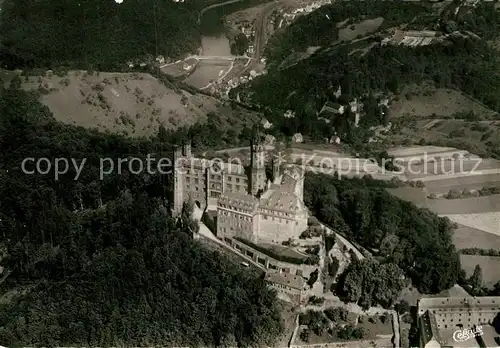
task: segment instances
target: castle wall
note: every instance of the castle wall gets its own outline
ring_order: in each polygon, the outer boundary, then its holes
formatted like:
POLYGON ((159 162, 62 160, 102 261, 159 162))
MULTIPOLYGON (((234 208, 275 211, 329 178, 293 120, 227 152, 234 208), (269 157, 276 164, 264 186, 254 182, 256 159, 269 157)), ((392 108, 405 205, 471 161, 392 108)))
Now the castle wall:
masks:
POLYGON ((267 282, 268 286, 269 286, 275 290, 276 290, 278 297, 288 302, 295 303, 293 304, 299 305, 303 300, 305 296, 303 291, 283 285, 270 282, 267 282))
POLYGON ((217 213, 217 235, 220 239, 225 237, 230 238, 236 237, 243 238, 250 241, 255 241, 255 237, 254 230, 255 222, 254 220, 256 216, 251 214, 222 208, 218 206, 217 213))
POLYGON ((271 242, 281 244, 281 242, 289 240, 291 238, 298 238, 301 232, 297 232, 298 222, 288 218, 278 217, 260 214, 260 229, 259 233, 258 238, 261 241, 271 242))
POLYGON ((272 269, 291 274, 301 276, 305 278, 309 278, 311 273, 319 266, 316 265, 309 265, 303 264, 299 265, 292 263, 280 261, 273 258, 267 255, 252 248, 244 243, 240 242, 237 240, 226 237, 227 238, 222 238, 224 242, 261 265, 268 269, 272 269))
POLYGON ((307 229, 307 218, 306 214, 302 214, 292 215, 291 213, 289 217, 270 214, 260 212, 260 227, 258 233, 258 239, 264 241, 281 244, 281 242, 289 240, 290 238, 295 239, 299 238, 300 234, 307 229))

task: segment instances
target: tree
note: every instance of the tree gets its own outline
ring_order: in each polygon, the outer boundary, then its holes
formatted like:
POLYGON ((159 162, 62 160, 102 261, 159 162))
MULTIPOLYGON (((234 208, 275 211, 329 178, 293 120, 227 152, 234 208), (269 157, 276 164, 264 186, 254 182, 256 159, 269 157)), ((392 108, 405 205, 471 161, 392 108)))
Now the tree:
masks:
POLYGON ((495 317, 493 321, 493 327, 494 327, 496 332, 499 334, 500 334, 500 311, 495 317))
POLYGON ((480 265, 476 265, 474 269, 474 271, 472 275, 469 279, 469 283, 471 287, 471 290, 474 295, 478 295, 481 293, 482 289, 483 282, 482 271, 480 265))
POLYGON ((15 75, 13 79, 10 82, 9 88, 14 90, 18 90, 21 89, 22 81, 19 75, 15 75))
POLYGON ((410 311, 410 307, 409 303, 405 300, 401 300, 395 307, 396 311, 400 314, 404 314, 409 312, 410 311))
POLYGON ((312 272, 311 272, 310 276, 307 282, 308 285, 312 288, 314 284, 318 280, 319 276, 319 269, 316 269, 312 272))
POLYGON ((340 263, 339 262, 337 258, 333 257, 328 265, 328 274, 333 277, 335 277, 339 268, 340 263))
POLYGON ((248 39, 245 34, 241 33, 239 33, 235 38, 233 43, 231 46, 231 53, 237 55, 243 55, 247 50, 249 46, 249 42, 248 39))

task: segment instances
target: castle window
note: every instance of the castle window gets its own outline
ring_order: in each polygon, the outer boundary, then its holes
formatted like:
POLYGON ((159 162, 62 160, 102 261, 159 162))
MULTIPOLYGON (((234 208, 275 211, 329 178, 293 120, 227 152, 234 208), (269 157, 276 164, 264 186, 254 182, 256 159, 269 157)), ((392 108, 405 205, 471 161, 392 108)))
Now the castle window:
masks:
POLYGON ((188 168, 186 171, 187 174, 190 174, 190 170, 188 168))
POLYGON ((199 179, 197 178, 194 179, 195 184, 199 184, 199 179))
POLYGON ((236 178, 236 183, 239 183, 240 181, 240 179, 238 178, 236 178))

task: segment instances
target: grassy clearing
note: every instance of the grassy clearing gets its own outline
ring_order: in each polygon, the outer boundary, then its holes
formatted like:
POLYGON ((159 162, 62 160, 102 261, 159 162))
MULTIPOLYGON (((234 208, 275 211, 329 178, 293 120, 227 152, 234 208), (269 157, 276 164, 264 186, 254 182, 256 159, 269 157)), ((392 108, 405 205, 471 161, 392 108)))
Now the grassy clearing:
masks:
POLYGON ((346 27, 340 28, 338 32, 338 36, 339 40, 344 41, 350 41, 370 34, 377 31, 384 21, 384 18, 378 17, 379 18, 365 20, 360 22, 348 25, 346 27))
POLYGON ((466 112, 471 111, 486 118, 491 118, 496 113, 469 98, 459 91, 442 88, 436 88, 431 84, 423 84, 421 85, 411 85, 406 87, 401 91, 398 99, 394 100, 389 110, 389 114, 390 118, 398 118, 404 116, 409 116, 428 117, 432 116, 437 118, 450 116, 458 112, 466 112))
MULTIPOLYGON (((183 90, 175 91, 169 88, 150 75, 142 73, 110 73, 86 71, 68 71, 57 75, 52 73, 36 76, 21 76, 23 89, 38 91, 41 100, 52 112, 56 120, 69 124, 132 136, 149 136, 157 134, 160 124, 170 130, 206 121, 208 113, 216 113, 221 121, 221 128, 239 129, 242 124, 257 118, 255 113, 235 106, 227 105, 211 97, 201 94, 191 94, 183 90)), ((9 85, 14 73, 2 71, 4 83, 9 85)))
POLYGON ((454 244, 457 249, 472 248, 477 247, 475 248, 487 249, 491 248, 500 249, 500 237, 496 235, 486 232, 470 227, 458 224, 458 228, 454 231, 453 240, 454 244))
POLYGON ((448 217, 452 221, 463 225, 479 229, 484 231, 490 233, 494 234, 500 237, 500 212, 488 212, 490 213, 468 214, 460 214, 442 215, 448 217))
POLYGON ((383 322, 380 316, 367 317, 365 316, 360 316, 358 326, 363 328, 365 334, 364 339, 372 339, 379 338, 380 336, 384 337, 393 335, 392 320, 392 316, 389 316, 389 319, 383 322))

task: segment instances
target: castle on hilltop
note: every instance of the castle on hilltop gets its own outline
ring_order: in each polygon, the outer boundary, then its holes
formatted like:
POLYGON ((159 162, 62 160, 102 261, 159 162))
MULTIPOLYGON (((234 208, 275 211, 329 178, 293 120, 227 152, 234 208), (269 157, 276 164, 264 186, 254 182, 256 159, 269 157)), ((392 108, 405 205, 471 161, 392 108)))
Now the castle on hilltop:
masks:
POLYGON ((193 157, 190 144, 174 149, 174 214, 179 215, 186 201, 191 201, 202 209, 217 210, 217 238, 226 240, 238 237, 253 242, 266 242, 277 243, 298 238, 301 233, 307 229, 308 212, 303 201, 304 169, 296 166, 282 166, 279 160, 272 160, 272 180, 266 177, 265 158, 265 148, 259 144, 254 144, 252 139, 250 146, 250 166, 244 166, 238 161, 211 160, 193 157))

